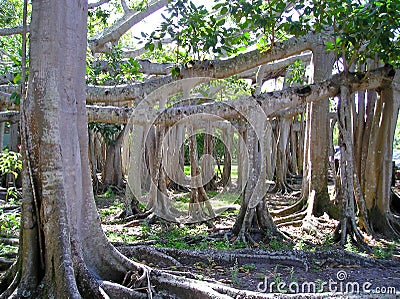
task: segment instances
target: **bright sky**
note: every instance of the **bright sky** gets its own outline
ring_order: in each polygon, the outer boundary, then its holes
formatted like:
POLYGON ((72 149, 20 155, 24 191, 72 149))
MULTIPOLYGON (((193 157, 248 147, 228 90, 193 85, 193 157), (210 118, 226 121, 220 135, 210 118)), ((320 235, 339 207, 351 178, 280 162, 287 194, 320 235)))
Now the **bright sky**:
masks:
MULTIPOLYGON (((133 36, 140 37, 140 32, 150 33, 160 25, 163 20, 162 15, 160 14, 165 13, 165 9, 160 9, 162 10, 157 11, 133 27, 132 34, 133 36)), ((193 3, 197 6, 203 5, 207 8, 211 8, 214 4, 214 0, 203 1, 205 0, 192 0, 193 3)))

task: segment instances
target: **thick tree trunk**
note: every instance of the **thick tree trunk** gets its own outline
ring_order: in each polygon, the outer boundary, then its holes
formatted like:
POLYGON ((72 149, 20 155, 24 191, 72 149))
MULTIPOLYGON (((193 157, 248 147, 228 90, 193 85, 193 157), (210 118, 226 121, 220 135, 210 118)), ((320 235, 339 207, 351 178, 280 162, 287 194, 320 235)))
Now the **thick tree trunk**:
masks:
POLYGON ((266 176, 266 160, 263 154, 266 152, 265 145, 265 133, 267 122, 265 115, 260 111, 249 111, 249 125, 246 133, 247 139, 247 148, 249 160, 248 166, 250 175, 242 194, 241 207, 232 230, 233 234, 237 236, 239 240, 245 242, 256 243, 250 233, 251 228, 255 228, 270 236, 272 235, 281 236, 281 235, 274 223, 266 205, 266 193, 267 189, 266 176))
POLYGON ((342 205, 341 210, 341 219, 336 231, 337 235, 340 230, 340 242, 343 247, 347 242, 349 236, 351 241, 356 242, 363 247, 367 247, 359 230, 356 223, 356 210, 355 206, 357 201, 362 226, 370 233, 369 224, 366 217, 366 212, 364 198, 357 191, 359 184, 355 167, 355 150, 353 138, 353 121, 351 105, 353 99, 348 86, 343 85, 341 89, 341 94, 338 106, 338 122, 340 133, 340 139, 339 141, 341 153, 340 182, 340 188, 337 194, 342 205), (356 198, 361 196, 361 198, 356 198))
POLYGON ((371 224, 371 228, 375 231, 386 234, 391 237, 395 237, 399 235, 400 231, 400 225, 399 221, 394 219, 390 209, 390 205, 391 191, 390 187, 392 171, 392 153, 394 136, 399 108, 399 92, 396 88, 396 82, 400 76, 396 75, 393 85, 385 87, 380 91, 378 100, 374 103, 376 104, 374 118, 372 127, 369 140, 368 153, 365 157, 366 159, 361 161, 361 165, 365 175, 362 179, 362 184, 365 196, 366 206, 368 210, 369 220, 371 224))
MULTIPOLYGON (((104 279, 121 282, 127 270, 144 269, 121 255, 108 242, 102 230, 94 201, 88 161, 88 136, 84 94, 85 86, 86 28, 87 1, 56 1, 50 7, 46 1, 34 1, 32 5, 31 42, 31 52, 28 96, 23 105, 24 192, 22 207, 22 219, 17 277, 20 282, 17 296, 69 298, 94 297, 101 297, 105 287, 104 279)), ((8 290, 1 289, 2 296, 10 293, 17 285, 12 283, 8 290)))
POLYGON ((106 188, 110 186, 121 187, 123 184, 122 164, 121 147, 124 136, 127 131, 128 125, 125 125, 123 130, 119 132, 115 140, 111 143, 106 145, 106 155, 105 164, 102 175, 103 179, 103 187, 106 188))
POLYGON ((213 191, 217 190, 216 178, 216 174, 215 174, 213 162, 214 158, 213 156, 215 147, 213 136, 210 134, 210 127, 208 127, 207 130, 208 133, 204 133, 204 141, 202 159, 201 163, 202 173, 204 185, 204 189, 207 191, 213 191))
MULTIPOLYGON (((328 146, 327 141, 329 137, 329 102, 327 98, 326 100, 307 104, 306 129, 306 138, 304 146, 304 163, 303 176, 302 197, 308 200, 308 205, 312 205, 312 215, 319 216, 328 210, 329 202, 329 197, 327 185, 328 183, 328 146)), ((332 74, 333 54, 326 53, 325 48, 319 45, 313 52, 314 78, 314 82, 322 81, 331 78, 332 74)))

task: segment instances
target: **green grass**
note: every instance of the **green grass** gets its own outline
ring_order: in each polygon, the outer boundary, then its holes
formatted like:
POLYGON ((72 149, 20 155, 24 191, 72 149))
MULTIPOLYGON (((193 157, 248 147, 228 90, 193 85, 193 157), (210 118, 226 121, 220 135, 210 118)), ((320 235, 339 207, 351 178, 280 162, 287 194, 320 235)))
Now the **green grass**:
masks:
POLYGON ((20 227, 20 215, 16 213, 3 213, 3 210, 0 209, 0 235, 4 237, 14 237, 18 236, 19 231, 20 227))
POLYGON ((113 204, 106 208, 102 208, 98 209, 99 215, 102 222, 106 220, 109 216, 118 214, 120 212, 123 210, 123 204, 119 202, 119 200, 115 199, 117 200, 114 200, 113 204))
POLYGON ((17 246, 7 245, 0 243, 0 257, 7 257, 7 253, 17 253, 18 251, 18 244, 17 246))

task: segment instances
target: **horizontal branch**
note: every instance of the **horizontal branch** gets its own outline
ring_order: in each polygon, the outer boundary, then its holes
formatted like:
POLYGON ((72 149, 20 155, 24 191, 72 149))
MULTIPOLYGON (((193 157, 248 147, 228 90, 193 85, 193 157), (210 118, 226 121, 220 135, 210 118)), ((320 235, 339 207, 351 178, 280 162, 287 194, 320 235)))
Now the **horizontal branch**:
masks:
MULTIPOLYGON (((220 79, 229 77, 254 68, 264 64, 271 63, 270 68, 274 68, 271 62, 276 61, 280 67, 286 63, 278 61, 285 58, 300 54, 305 51, 311 49, 317 45, 325 42, 326 36, 321 34, 310 33, 302 37, 289 39, 281 43, 276 43, 270 52, 261 52, 258 50, 253 50, 225 60, 195 61, 191 67, 185 66, 181 69, 180 78, 182 79, 198 77, 207 77, 210 79, 220 79)), ((164 81, 169 83, 175 80, 171 76, 167 76, 168 79, 159 78, 149 83, 138 83, 127 85, 101 87, 95 86, 90 86, 87 90, 87 100, 93 102, 103 102, 134 101, 141 100, 143 96, 162 86, 164 81)))
POLYGON ((136 102, 140 101, 153 91, 160 87, 173 81, 172 76, 166 76, 164 77, 156 78, 148 80, 144 82, 140 82, 133 84, 129 84, 113 86, 95 86, 91 85, 87 86, 86 91, 86 100, 93 103, 100 102, 105 102, 109 103, 114 102, 131 101, 133 105, 136 102))
POLYGON ((112 0, 99 0, 99 1, 91 3, 88 3, 88 9, 93 9, 98 7, 102 5, 111 1, 112 0))
POLYGON ((199 120, 211 115, 226 119, 235 119, 239 117, 247 117, 248 111, 260 107, 267 116, 274 114, 281 110, 288 109, 310 102, 326 99, 337 96, 340 91, 340 86, 345 84, 350 86, 352 92, 370 89, 378 89, 391 83, 395 74, 394 68, 388 67, 384 67, 372 71, 366 74, 362 73, 343 73, 335 75, 329 80, 302 87, 290 88, 279 91, 266 93, 234 101, 216 102, 209 104, 173 108, 168 108, 162 111, 154 111, 151 107, 147 108, 127 108, 87 106, 89 121, 93 121, 109 123, 131 123, 144 125, 149 123, 171 125, 191 115, 198 115, 199 120))
POLYGON ((286 117, 295 111, 295 108, 309 102, 323 100, 337 96, 340 92, 340 86, 346 84, 351 88, 351 92, 372 89, 379 89, 392 84, 396 71, 392 68, 387 66, 372 71, 366 74, 362 73, 358 73, 338 74, 333 76, 332 79, 307 86, 292 88, 274 92, 266 93, 234 101, 218 102, 208 103, 206 100, 205 104, 180 107, 172 107, 159 111, 149 108, 137 108, 108 106, 104 107, 87 105, 88 121, 91 122, 114 123, 131 123, 143 125, 156 124, 163 124, 169 126, 190 116, 197 121, 207 120, 211 117, 216 120, 225 119, 236 119, 240 117, 246 118, 251 109, 261 108, 267 116, 280 116, 279 110, 286 117))
POLYGON ((246 71, 258 66, 289 57, 300 54, 305 51, 312 50, 319 45, 323 45, 332 37, 327 34, 314 33, 310 33, 300 37, 294 37, 279 43, 275 43, 271 49, 267 51, 254 50, 240 54, 231 58, 219 60, 195 61, 191 66, 182 68, 180 73, 182 78, 206 76, 216 79, 223 79, 246 71))
MULTIPOLYGON (((133 50, 129 49, 123 49, 122 57, 125 58, 134 58, 143 54, 148 51, 145 46, 141 48, 133 50)), ((173 42, 174 40, 171 38, 165 38, 163 39, 157 40, 152 43, 156 49, 157 48, 158 48, 160 43, 164 45, 164 44, 168 44, 173 42)))
POLYGON ((238 74, 237 77, 243 79, 251 79, 254 81, 256 80, 256 76, 259 71, 260 67, 264 73, 263 80, 274 79, 285 75, 287 68, 295 62, 299 60, 307 64, 311 61, 311 53, 302 53, 304 54, 296 55, 291 57, 276 61, 270 62, 264 65, 256 67, 244 72, 238 74))
POLYGON ((17 122, 20 120, 20 116, 18 111, 1 111, 0 114, 0 123, 4 122, 8 122, 13 123, 17 122))
MULTIPOLYGON (((151 60, 143 59, 138 59, 137 61, 140 65, 140 69, 138 70, 142 73, 149 75, 169 75, 171 68, 175 65, 172 63, 156 63, 149 61, 151 60)), ((96 60, 98 61, 94 61, 92 65, 102 71, 107 71, 112 72, 113 70, 107 61, 103 60, 96 60)), ((122 60, 119 65, 118 67, 121 68, 121 66, 127 60, 122 60)))
MULTIPOLYGON (((17 26, 19 27, 7 28, 0 28, 0 36, 8 36, 12 35, 21 34, 23 33, 23 26, 17 26)), ((28 33, 29 31, 29 26, 28 24, 27 31, 28 33)))

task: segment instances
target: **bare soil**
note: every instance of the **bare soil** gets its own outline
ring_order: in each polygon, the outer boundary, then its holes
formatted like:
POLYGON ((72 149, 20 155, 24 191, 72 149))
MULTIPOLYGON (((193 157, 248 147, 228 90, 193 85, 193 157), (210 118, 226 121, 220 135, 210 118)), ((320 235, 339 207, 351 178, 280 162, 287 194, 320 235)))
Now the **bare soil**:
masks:
MULTIPOLYGON (((328 292, 337 292, 345 297, 350 294, 356 297, 370 294, 369 298, 400 298, 400 240, 388 240, 381 236, 371 237, 365 235, 365 239, 372 249, 370 254, 359 252, 357 248, 350 244, 344 249, 332 242, 331 236, 337 222, 325 215, 315 220, 316 230, 305 230, 298 226, 284 226, 279 229, 290 236, 290 240, 284 241, 268 238, 255 232, 256 246, 249 247, 234 240, 229 231, 235 220, 235 211, 231 211, 219 216, 211 222, 184 226, 165 222, 159 219, 133 221, 128 224, 120 221, 117 217, 122 209, 120 196, 101 196, 96 199, 106 235, 121 252, 131 258, 155 268, 194 279, 221 283, 235 288, 270 294, 275 297, 284 298, 290 295, 301 299, 304 293, 307 298, 317 297, 313 293, 328 292)), ((276 194, 270 196, 270 210, 279 209, 294 202, 299 194, 276 194)), ((8 259, 16 255, 8 254, 8 259)), ((400 187, 395 190, 400 193, 400 187)))
MULTIPOLYGON (((113 214, 104 223, 104 229, 108 235, 113 230, 116 235, 133 236, 137 239, 132 242, 113 242, 121 252, 130 257, 153 267, 190 278, 221 283, 240 289, 273 294, 280 297, 293 294, 329 292, 336 292, 340 294, 367 295, 371 298, 400 298, 400 241, 388 240, 381 236, 374 238, 365 235, 365 239, 372 249, 372 254, 361 253, 355 246, 349 243, 345 250, 332 242, 331 236, 337 222, 325 215, 315 220, 317 231, 308 231, 296 226, 284 226, 279 228, 291 237, 291 241, 282 241, 267 238, 255 232, 256 246, 250 247, 235 243, 230 231, 235 219, 235 212, 219 216, 211 223, 190 225, 188 236, 174 236, 171 231, 182 229, 182 226, 166 223, 158 219, 152 224, 141 221, 131 222, 129 226, 114 223, 113 214), (162 259, 165 255, 177 262, 171 264, 162 259), (198 234, 190 233, 197 230, 198 234), (161 230, 165 234, 158 234, 161 230)), ((270 197, 271 202, 280 202, 280 207, 272 206, 269 208, 280 208, 295 201, 297 194, 277 194, 270 197)))

